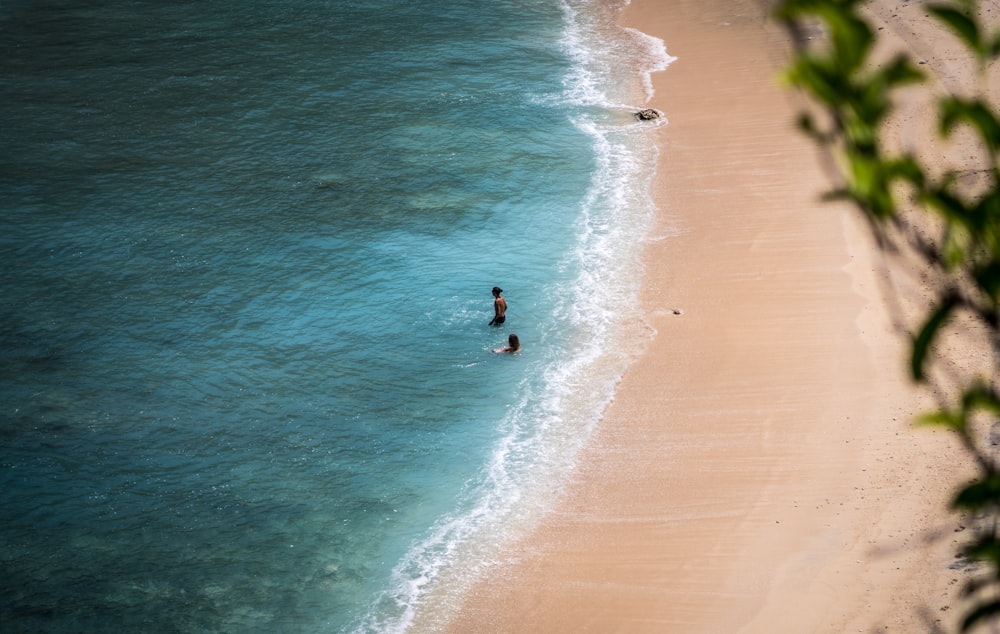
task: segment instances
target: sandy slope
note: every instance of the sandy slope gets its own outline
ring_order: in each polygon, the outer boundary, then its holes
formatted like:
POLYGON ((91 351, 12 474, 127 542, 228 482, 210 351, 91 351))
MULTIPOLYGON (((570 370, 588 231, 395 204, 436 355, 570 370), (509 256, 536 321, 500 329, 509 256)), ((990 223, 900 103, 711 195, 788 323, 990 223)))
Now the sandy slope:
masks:
MULTIPOLYGON (((656 196, 661 211, 658 225, 645 246, 646 278, 643 298, 656 338, 623 380, 558 509, 474 590, 450 628, 455 632, 676 632, 680 633, 933 631, 937 623, 951 627, 957 617, 955 555, 961 522, 943 511, 957 480, 958 455, 946 433, 912 429, 909 421, 924 405, 905 380, 902 349, 879 293, 880 258, 850 210, 817 202, 827 183, 814 148, 792 128, 796 99, 776 85, 776 72, 787 57, 785 37, 756 2, 741 0, 634 0, 622 22, 663 39, 677 62, 655 77, 656 94, 650 105, 667 113, 669 124, 656 131, 662 152, 656 196)), ((893 21, 893 32, 920 28, 918 11, 876 2, 876 14, 893 21)), ((933 35, 917 38, 933 51, 933 35)))

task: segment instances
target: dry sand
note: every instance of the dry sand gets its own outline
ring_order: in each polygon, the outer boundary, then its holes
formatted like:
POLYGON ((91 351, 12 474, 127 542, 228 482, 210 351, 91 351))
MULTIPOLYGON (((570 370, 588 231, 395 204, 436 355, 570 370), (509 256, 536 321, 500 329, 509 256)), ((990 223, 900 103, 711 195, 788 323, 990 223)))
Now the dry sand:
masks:
MULTIPOLYGON (((646 278, 642 297, 655 338, 625 376, 557 509, 475 588, 449 629, 455 632, 650 632, 703 633, 902 632, 952 630, 960 611, 954 599, 961 572, 953 570, 961 521, 943 511, 957 480, 959 455, 945 432, 913 429, 912 417, 926 406, 905 380, 903 347, 878 293, 879 257, 852 211, 817 201, 828 184, 813 146, 794 129, 795 98, 777 85, 776 74, 787 58, 786 38, 757 2, 742 0, 634 0, 622 22, 663 39, 678 61, 654 77, 656 92, 650 105, 665 112, 670 122, 656 131, 661 152, 656 198, 661 216, 645 248, 646 278)), ((917 13, 881 1, 876 7, 897 23, 917 13)))

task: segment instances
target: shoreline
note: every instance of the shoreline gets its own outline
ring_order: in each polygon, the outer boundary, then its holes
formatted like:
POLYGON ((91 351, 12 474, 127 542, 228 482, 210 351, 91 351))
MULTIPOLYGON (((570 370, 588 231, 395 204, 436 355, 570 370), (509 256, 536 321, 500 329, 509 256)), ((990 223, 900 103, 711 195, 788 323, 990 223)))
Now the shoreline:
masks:
POLYGON ((918 631, 952 623, 957 614, 949 566, 954 562, 956 519, 944 513, 959 455, 945 431, 915 430, 910 422, 926 403, 906 381, 903 346, 878 292, 879 256, 854 211, 818 200, 828 186, 812 143, 794 128, 795 98, 777 85, 777 72, 788 56, 784 35, 752 0, 632 0, 619 23, 662 39, 677 61, 653 77, 655 96, 647 105, 665 113, 669 123, 655 130, 661 156, 654 193, 659 216, 644 246, 642 305, 655 337, 625 375, 554 511, 474 588, 447 630, 455 632, 771 632, 918 631))

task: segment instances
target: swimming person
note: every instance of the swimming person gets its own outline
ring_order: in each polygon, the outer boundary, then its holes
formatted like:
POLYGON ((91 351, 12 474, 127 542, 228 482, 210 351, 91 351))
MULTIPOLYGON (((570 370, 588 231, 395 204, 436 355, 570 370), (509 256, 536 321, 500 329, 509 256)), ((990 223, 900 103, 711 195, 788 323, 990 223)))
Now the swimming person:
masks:
POLYGON ((508 338, 508 346, 503 347, 494 349, 493 352, 498 353, 509 353, 516 352, 520 350, 520 344, 519 339, 517 335, 512 333, 508 338))
POLYGON ((492 290, 492 293, 494 297, 494 307, 495 315, 489 324, 491 326, 499 326, 505 322, 505 315, 507 308, 507 300, 501 295, 503 290, 495 285, 492 290))

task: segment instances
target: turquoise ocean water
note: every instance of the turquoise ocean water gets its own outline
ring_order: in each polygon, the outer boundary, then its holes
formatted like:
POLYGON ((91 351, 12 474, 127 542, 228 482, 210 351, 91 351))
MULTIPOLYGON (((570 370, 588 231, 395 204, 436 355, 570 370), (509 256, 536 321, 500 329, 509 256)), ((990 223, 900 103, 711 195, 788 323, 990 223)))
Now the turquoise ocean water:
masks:
POLYGON ((242 2, 123 0, 8 0, 0 5, 0 257, 0 441, 0 631, 9 632, 403 632, 414 619, 443 620, 468 586, 549 504, 643 336, 637 309, 638 250, 653 217, 648 188, 657 157, 650 128, 630 115, 648 98, 648 74, 670 62, 660 41, 614 26, 618 4, 591 0, 425 0, 253 0, 242 2), (493 285, 503 286, 511 308, 504 328, 489 328, 493 285), (525 348, 517 355, 490 354, 514 331, 525 348))

